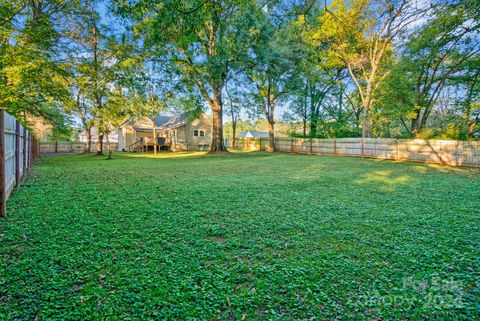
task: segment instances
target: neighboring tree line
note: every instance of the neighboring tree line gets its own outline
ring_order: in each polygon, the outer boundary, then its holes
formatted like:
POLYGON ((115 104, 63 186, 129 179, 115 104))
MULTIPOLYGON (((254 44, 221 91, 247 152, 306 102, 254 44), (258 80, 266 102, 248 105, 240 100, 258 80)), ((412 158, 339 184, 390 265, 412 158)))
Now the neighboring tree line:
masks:
MULTIPOLYGON (((41 0, 31 1, 14 0, 1 4, 0 17, 2 42, 0 52, 0 98, 3 108, 27 124, 30 117, 41 117, 49 121, 58 128, 67 129, 65 125, 70 123, 72 116, 79 120, 83 128, 89 133, 94 125, 105 138, 118 125, 128 111, 128 105, 125 101, 132 101, 131 88, 132 80, 138 77, 136 47, 127 39, 128 33, 116 34, 100 21, 97 2, 93 1, 61 0, 41 0)), ((103 155, 103 138, 97 152, 103 155)))
POLYGON ((128 117, 153 116, 163 109, 208 109, 212 112, 213 128, 211 151, 224 151, 224 120, 228 122, 228 135, 235 137, 242 128, 241 115, 265 118, 264 129, 269 132, 272 149, 281 108, 283 116, 282 123, 298 129, 290 134, 308 137, 406 137, 474 139, 479 137, 480 101, 480 4, 475 0, 432 1, 406 0, 343 0, 323 1, 195 0, 135 1, 109 0, 13 0, 1 5, 0 91, 2 107, 25 120, 30 116, 40 116, 56 124, 65 124, 73 116, 88 133, 95 126, 102 135, 96 152, 103 154, 103 140, 128 117))

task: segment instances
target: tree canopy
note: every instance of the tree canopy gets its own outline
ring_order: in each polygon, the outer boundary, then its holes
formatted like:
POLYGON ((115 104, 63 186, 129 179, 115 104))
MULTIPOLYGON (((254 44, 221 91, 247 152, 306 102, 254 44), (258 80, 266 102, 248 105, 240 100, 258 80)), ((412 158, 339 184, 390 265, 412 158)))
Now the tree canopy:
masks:
MULTIPOLYGON (((0 93, 1 107, 28 124, 29 119, 40 116, 61 129, 74 124, 89 132, 94 126, 105 138, 128 118, 165 111, 203 110, 212 115, 213 134, 210 152, 225 151, 224 134, 237 136, 239 128, 253 128, 257 118, 265 119, 256 126, 270 133, 270 148, 274 149, 276 126, 281 126, 283 134, 308 137, 341 137, 346 136, 478 139, 480 114, 480 4, 474 0, 426 1, 412 0, 347 0, 294 2, 285 0, 267 1, 168 0, 162 1, 132 0, 43 0, 37 1, 13 0, 0 4, 0 93), (223 121, 228 121, 231 128, 224 128, 223 121), (249 118, 253 127, 245 126, 249 118)), ((97 153, 104 153, 101 143, 97 153)))

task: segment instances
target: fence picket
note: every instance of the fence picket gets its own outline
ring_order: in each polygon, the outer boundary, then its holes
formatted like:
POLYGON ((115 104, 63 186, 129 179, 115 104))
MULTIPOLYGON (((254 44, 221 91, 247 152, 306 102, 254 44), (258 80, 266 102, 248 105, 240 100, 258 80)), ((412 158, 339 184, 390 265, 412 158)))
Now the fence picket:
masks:
MULTIPOLYGON (((54 142, 44 142, 38 143, 38 154, 54 154, 56 153, 61 154, 69 154, 73 153, 78 154, 85 153, 87 149, 87 144, 82 142, 65 142, 58 141, 54 142)), ((118 150, 118 143, 110 143, 110 148, 114 151, 118 150)), ((91 142, 95 144, 97 142, 91 142)))
POLYGON ((19 187, 20 185, 20 157, 20 132, 21 128, 20 123, 17 119, 16 122, 16 127, 15 132, 16 130, 15 137, 15 187, 19 187))
POLYGON ((15 117, 5 112, 4 109, 0 109, 0 216, 6 216, 6 202, 13 188, 19 187, 22 179, 26 174, 27 170, 32 166, 33 162, 38 154, 33 152, 33 143, 34 139, 30 132, 25 129, 15 117))
POLYGON ((7 201, 6 192, 5 157, 5 145, 4 147, 5 139, 4 131, 5 117, 5 113, 2 107, 0 110, 0 216, 6 216, 6 199, 7 201))

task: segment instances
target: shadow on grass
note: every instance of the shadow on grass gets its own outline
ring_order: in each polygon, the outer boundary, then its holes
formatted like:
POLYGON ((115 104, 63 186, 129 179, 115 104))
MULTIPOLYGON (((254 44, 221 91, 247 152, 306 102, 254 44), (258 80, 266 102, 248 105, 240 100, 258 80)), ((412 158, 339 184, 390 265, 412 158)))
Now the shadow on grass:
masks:
POLYGON ((410 166, 417 172, 425 173, 429 170, 433 170, 445 173, 453 172, 462 173, 476 173, 480 174, 480 168, 470 167, 456 166, 444 164, 439 164, 419 162, 412 161, 406 160, 390 160, 371 158, 364 158, 364 159, 372 162, 381 163, 388 163, 392 164, 392 163, 401 165, 410 166))

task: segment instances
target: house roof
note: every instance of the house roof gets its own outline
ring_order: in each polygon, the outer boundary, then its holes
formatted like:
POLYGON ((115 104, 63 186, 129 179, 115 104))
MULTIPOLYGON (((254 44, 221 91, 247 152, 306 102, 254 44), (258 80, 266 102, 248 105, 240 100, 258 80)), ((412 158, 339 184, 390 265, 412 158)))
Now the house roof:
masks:
MULTIPOLYGON (((130 125, 137 131, 141 131, 148 132, 152 131, 152 127, 150 123, 146 124, 144 123, 138 124, 138 121, 129 120, 124 124, 129 125, 130 125)), ((156 119, 155 117, 155 122, 156 128, 160 128, 161 127, 166 123, 170 121, 175 116, 161 115, 157 115, 156 119)), ((150 117, 147 118, 151 119, 150 117)))
POLYGON ((178 128, 179 127, 185 125, 188 121, 190 116, 188 112, 184 112, 184 113, 174 116, 170 117, 167 121, 159 125, 157 125, 158 129, 178 128))
POLYGON ((237 138, 254 138, 269 137, 269 133, 268 132, 254 131, 245 131, 247 132, 242 132, 237 135, 237 138))
POLYGON ((155 125, 158 127, 162 126, 164 124, 176 116, 159 115, 155 118, 155 125))
MULTIPOLYGON (((186 124, 187 124, 190 118, 190 112, 185 112, 178 115, 173 116, 165 115, 159 115, 155 118, 155 122, 156 128, 160 130, 164 129, 168 129, 177 128, 186 124)), ((130 119, 126 121, 120 126, 130 125, 137 131, 149 131, 153 130, 151 124, 135 120, 130 119)))

